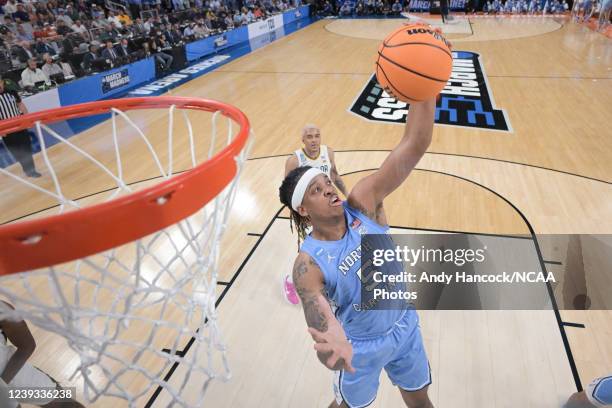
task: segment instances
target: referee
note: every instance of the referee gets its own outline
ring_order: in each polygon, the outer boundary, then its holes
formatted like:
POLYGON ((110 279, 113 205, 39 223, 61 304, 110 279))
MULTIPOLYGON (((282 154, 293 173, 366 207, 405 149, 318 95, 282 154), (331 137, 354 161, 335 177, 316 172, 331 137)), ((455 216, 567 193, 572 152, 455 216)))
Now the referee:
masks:
MULTIPOLYGON (((34 163, 29 130, 23 130, 5 135, 0 135, 5 145, 14 158, 19 162, 27 176, 35 178, 41 177, 41 174, 36 171, 34 163)), ((20 97, 16 92, 12 91, 6 90, 4 80, 0 78, 0 120, 8 119, 17 116, 28 113, 26 106, 22 102, 20 97)))

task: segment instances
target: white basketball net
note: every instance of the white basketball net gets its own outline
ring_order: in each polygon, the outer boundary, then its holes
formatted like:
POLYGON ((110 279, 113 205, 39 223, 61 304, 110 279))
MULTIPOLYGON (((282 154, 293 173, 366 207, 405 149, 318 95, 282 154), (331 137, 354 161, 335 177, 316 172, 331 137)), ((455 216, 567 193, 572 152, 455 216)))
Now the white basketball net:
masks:
MULTIPOLYGON (((165 406, 200 407, 206 390, 212 378, 229 379, 230 373, 215 309, 219 244, 236 191, 237 177, 211 202, 194 215, 172 226, 137 241, 77 261, 0 278, 0 298, 14 305, 15 311, 0 307, 0 320, 21 320, 65 338, 70 348, 80 357, 70 381, 82 387, 83 397, 79 393, 78 398, 92 403, 100 399, 101 406, 112 406, 112 397, 125 399, 130 407, 144 407, 159 387, 165 406), (169 380, 163 380, 174 366, 175 372, 169 380), (188 343, 189 351, 183 354, 188 343)), ((53 197, 60 212, 78 210, 80 203, 65 196, 48 147, 45 143, 44 133, 56 139, 88 160, 114 181, 115 187, 106 201, 134 191, 123 178, 121 139, 117 133, 118 122, 124 120, 146 145, 160 177, 166 179, 174 174, 174 105, 169 108, 167 154, 164 161, 148 139, 128 115, 116 109, 112 111, 112 143, 115 153, 115 162, 112 170, 91 154, 61 136, 45 124, 37 123, 36 130, 46 167, 43 171, 53 179, 53 189, 46 190, 6 169, 0 169, 0 173, 38 193, 53 197)), ((193 136, 192 125, 185 111, 181 111, 185 122, 190 149, 191 167, 196 166, 197 151, 210 158, 213 154, 216 141, 218 111, 212 117, 212 140, 208 138, 204 147, 193 136)), ((239 175, 248 154, 248 145, 236 159, 239 175)), ((233 138, 231 122, 228 118, 227 145, 233 138)), ((58 357, 57 364, 61 365, 66 356, 58 357)), ((37 346, 44 349, 45 345, 39 341, 37 346)))

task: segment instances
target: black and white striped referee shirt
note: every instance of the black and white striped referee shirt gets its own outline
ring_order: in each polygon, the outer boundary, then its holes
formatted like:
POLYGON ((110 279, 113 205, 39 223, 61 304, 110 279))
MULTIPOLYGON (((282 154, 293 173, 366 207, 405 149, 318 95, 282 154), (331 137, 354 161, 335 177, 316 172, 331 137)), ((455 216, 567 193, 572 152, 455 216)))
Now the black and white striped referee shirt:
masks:
POLYGON ((0 120, 5 120, 17 116, 21 115, 18 105, 21 101, 20 96, 16 92, 12 91, 5 91, 0 94, 0 120))

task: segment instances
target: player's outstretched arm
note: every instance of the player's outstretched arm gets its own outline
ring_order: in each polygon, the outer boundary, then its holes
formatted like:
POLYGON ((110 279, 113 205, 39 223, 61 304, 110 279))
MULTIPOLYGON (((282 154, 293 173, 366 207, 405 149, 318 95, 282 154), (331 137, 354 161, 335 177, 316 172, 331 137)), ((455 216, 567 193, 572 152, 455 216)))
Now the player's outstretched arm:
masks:
POLYGON ((328 368, 334 370, 346 370, 350 372, 354 372, 351 362, 353 353, 352 348, 339 321, 334 316, 324 289, 323 275, 317 264, 308 254, 300 252, 295 262, 293 272, 293 278, 296 289, 301 299, 308 329, 315 342, 314 348, 320 361, 328 368))
POLYGON ((331 175, 331 179, 334 184, 342 193, 346 197, 348 197, 348 192, 346 187, 337 169, 335 161, 335 154, 333 150, 328 146, 328 151, 331 165, 331 169, 330 173, 331 175))
POLYGON ((377 171, 359 181, 351 191, 348 201, 351 206, 360 210, 365 214, 379 222, 380 218, 379 214, 384 198, 390 194, 402 184, 427 150, 432 140, 433 127, 436 101, 433 97, 430 101, 411 104, 403 136, 399 143, 388 156, 377 171))

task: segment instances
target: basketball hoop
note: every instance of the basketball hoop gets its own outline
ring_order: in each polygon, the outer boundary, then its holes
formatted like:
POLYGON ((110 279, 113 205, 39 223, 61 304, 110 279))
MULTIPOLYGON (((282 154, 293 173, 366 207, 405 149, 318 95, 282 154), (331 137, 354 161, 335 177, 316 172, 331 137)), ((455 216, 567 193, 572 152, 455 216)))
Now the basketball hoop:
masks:
POLYGON ((173 403, 187 407, 200 405, 209 381, 215 378, 227 379, 230 375, 218 326, 215 307, 219 244, 235 194, 238 177, 248 154, 250 127, 247 117, 235 107, 216 101, 182 97, 146 97, 93 102, 29 114, 0 122, 0 135, 34 127, 41 147, 41 154, 52 181, 52 188, 44 188, 5 169, 0 170, 10 181, 57 201, 58 214, 45 217, 0 225, 0 298, 14 304, 15 310, 0 306, 0 319, 24 320, 64 338, 81 359, 73 376, 81 375, 84 395, 91 403, 103 395, 127 400, 130 406, 142 406, 157 386, 167 391, 173 403), (60 176, 51 156, 55 147, 47 147, 46 134, 113 180, 116 185, 107 200, 83 207, 72 197, 66 197, 60 176), (111 117, 114 158, 110 166, 78 144, 59 135, 49 124, 109 112, 111 117), (124 178, 122 143, 125 139, 118 134, 118 119, 123 119, 131 140, 143 142, 161 181, 135 191, 124 178), (168 108, 167 167, 151 141, 125 112, 168 108), (199 141, 194 140, 193 129, 187 111, 212 112, 210 146, 200 150, 201 163, 197 163, 199 141), (177 155, 174 114, 176 110, 182 111, 189 148, 189 170, 174 169, 177 155), (192 373, 204 374, 206 378, 195 398, 187 399, 182 394, 192 373), (185 378, 176 385, 162 379, 171 366, 178 363, 187 367, 185 378), (218 115, 227 118, 227 143, 215 150, 223 139, 217 138, 218 115), (185 339, 195 339, 195 344, 187 354, 177 348, 184 345, 185 339), (232 122, 240 126, 236 136, 232 134, 232 122), (213 361, 213 352, 219 354, 221 363, 213 361))

